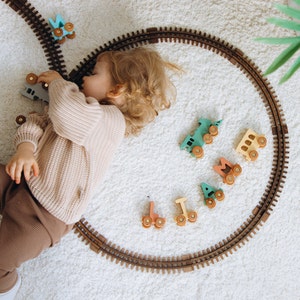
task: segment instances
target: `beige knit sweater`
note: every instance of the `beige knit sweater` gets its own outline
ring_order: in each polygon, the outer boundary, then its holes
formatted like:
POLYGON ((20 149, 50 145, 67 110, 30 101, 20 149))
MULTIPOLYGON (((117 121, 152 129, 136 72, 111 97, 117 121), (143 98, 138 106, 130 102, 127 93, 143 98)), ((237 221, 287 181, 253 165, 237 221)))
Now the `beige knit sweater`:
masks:
POLYGON ((35 147, 35 156, 40 169, 40 175, 36 177, 32 176, 28 183, 29 188, 37 200, 53 215, 67 224, 73 223, 79 220, 85 209, 95 187, 99 185, 112 159, 113 155, 124 136, 125 130, 125 122, 123 114, 114 105, 100 105, 96 99, 90 97, 86 98, 74 83, 59 79, 52 82, 49 87, 49 96, 50 100, 48 112, 42 115, 36 113, 30 114, 28 120, 18 129, 15 139, 16 146, 23 142, 31 142, 35 147))

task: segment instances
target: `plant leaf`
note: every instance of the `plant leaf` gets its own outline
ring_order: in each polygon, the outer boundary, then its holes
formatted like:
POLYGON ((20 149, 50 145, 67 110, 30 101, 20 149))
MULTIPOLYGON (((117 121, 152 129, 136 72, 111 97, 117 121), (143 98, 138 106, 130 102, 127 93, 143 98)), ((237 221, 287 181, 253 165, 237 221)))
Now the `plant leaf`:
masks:
POLYGON ((300 67, 300 58, 299 56, 287 72, 281 79, 279 83, 280 84, 281 84, 288 80, 300 67))
POLYGON ((300 20, 300 11, 294 8, 289 7, 285 5, 279 4, 274 4, 275 7, 280 11, 286 15, 293 18, 298 19, 300 20))
POLYGON ((292 44, 281 53, 273 62, 269 67, 264 74, 265 75, 267 75, 273 72, 283 65, 286 61, 288 61, 300 47, 300 42, 298 42, 292 44))
POLYGON ((293 0, 294 2, 295 3, 299 5, 300 5, 300 0, 293 0))
POLYGON ((300 43, 300 36, 298 37, 285 37, 281 38, 265 37, 256 38, 253 40, 260 42, 268 44, 289 44, 294 43, 299 41, 300 43))
POLYGON ((300 31, 300 24, 296 22, 288 20, 277 18, 269 18, 266 20, 270 23, 272 23, 280 27, 297 31, 300 31))

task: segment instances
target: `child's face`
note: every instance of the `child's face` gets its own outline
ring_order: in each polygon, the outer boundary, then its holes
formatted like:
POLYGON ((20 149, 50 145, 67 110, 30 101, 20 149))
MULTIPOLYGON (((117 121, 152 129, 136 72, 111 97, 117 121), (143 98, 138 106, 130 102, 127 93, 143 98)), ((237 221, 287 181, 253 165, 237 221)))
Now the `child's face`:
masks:
POLYGON ((99 101, 103 100, 107 98, 107 94, 113 89, 113 85, 112 78, 110 72, 110 63, 107 57, 102 56, 97 62, 94 68, 92 75, 83 77, 83 81, 82 90, 86 97, 93 97, 99 101))

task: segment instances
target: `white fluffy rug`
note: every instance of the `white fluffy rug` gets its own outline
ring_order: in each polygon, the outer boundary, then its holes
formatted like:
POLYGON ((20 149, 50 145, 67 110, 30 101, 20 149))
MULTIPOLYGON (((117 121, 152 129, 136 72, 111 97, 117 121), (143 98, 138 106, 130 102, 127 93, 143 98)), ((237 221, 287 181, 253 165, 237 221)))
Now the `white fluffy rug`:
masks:
MULTIPOLYGON (((124 140, 103 183, 99 188, 84 215, 95 228, 110 241, 133 252, 158 256, 178 256, 199 251, 214 245, 234 232, 248 217, 260 199, 268 182, 273 158, 273 138, 267 112, 255 88, 239 70, 226 60, 211 52, 191 45, 163 43, 154 46, 165 58, 181 65, 185 71, 184 75, 172 77, 177 89, 177 101, 170 110, 164 112, 137 137, 124 140), (196 128, 197 120, 201 117, 217 120, 224 119, 214 144, 204 146, 205 155, 202 160, 195 160, 186 152, 179 149, 180 142, 196 128), (247 127, 266 135, 268 142, 267 148, 259 150, 260 156, 255 163, 246 162, 234 149, 247 127), (233 186, 223 184, 220 176, 213 171, 212 167, 221 156, 241 164, 244 172, 233 186), (203 203, 203 197, 199 184, 204 181, 224 189, 226 198, 210 211, 203 203), (187 197, 187 208, 197 210, 199 218, 196 223, 180 227, 175 224, 174 216, 180 212, 173 201, 180 197, 187 197), (165 227, 159 231, 152 228, 146 230, 141 225, 141 218, 148 210, 148 196, 155 201, 155 211, 168 220, 165 227)), ((66 236, 59 245, 44 252, 40 257, 26 263, 20 268, 22 284, 16 299, 36 300, 51 299, 77 300, 112 299, 286 299, 293 300, 300 299, 300 254, 299 163, 300 125, 299 118, 300 72, 282 86, 277 84, 287 67, 268 77, 280 101, 287 121, 290 139, 290 160, 287 178, 280 200, 266 223, 252 239, 236 252, 216 264, 187 273, 163 274, 142 272, 118 265, 91 251, 73 232, 66 236)), ((59 13, 68 21, 75 23, 76 39, 67 41, 62 47, 68 73, 94 49, 119 36, 148 27, 173 26, 193 29, 217 36, 240 49, 264 71, 276 57, 284 48, 255 43, 253 39, 259 36, 283 36, 291 33, 267 23, 265 18, 281 14, 272 7, 273 1, 164 0, 160 1, 144 0, 92 0, 82 1, 60 0, 31 0, 32 5, 47 19, 59 13)), ((0 82, 1 104, 1 162, 5 164, 13 153, 12 139, 16 128, 14 120, 17 115, 41 109, 43 104, 25 98, 18 93, 28 72, 38 73, 47 69, 47 63, 42 49, 33 32, 11 8, 0 1, 0 35, 1 47, 0 62, 1 78, 0 82)))

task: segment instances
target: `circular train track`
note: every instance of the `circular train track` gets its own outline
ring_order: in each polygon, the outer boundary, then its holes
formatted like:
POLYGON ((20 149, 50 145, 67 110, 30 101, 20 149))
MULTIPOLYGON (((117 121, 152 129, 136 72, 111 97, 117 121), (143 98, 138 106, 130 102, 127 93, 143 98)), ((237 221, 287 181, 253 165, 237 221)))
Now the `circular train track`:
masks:
POLYGON ((2 0, 17 12, 28 24, 34 31, 44 50, 50 68, 59 71, 63 76, 80 85, 84 75, 91 73, 97 57, 102 52, 113 50, 124 50, 140 46, 162 42, 182 43, 189 44, 206 49, 215 53, 230 61, 234 65, 241 70, 254 86, 264 104, 268 114, 272 131, 274 152, 271 171, 268 183, 263 194, 252 212, 244 223, 229 236, 211 247, 194 253, 173 257, 165 257, 151 256, 133 252, 116 245, 107 239, 92 227, 87 220, 82 219, 74 225, 75 232, 92 250, 122 265, 140 270, 163 272, 191 271, 197 268, 208 266, 231 254, 246 243, 260 228, 265 223, 279 199, 286 178, 289 155, 288 130, 280 104, 273 89, 260 70, 241 50, 214 36, 194 30, 178 28, 151 28, 126 34, 113 40, 93 51, 68 75, 66 70, 62 53, 59 45, 55 42, 50 33, 51 29, 38 12, 25 0, 10 1, 2 0))

